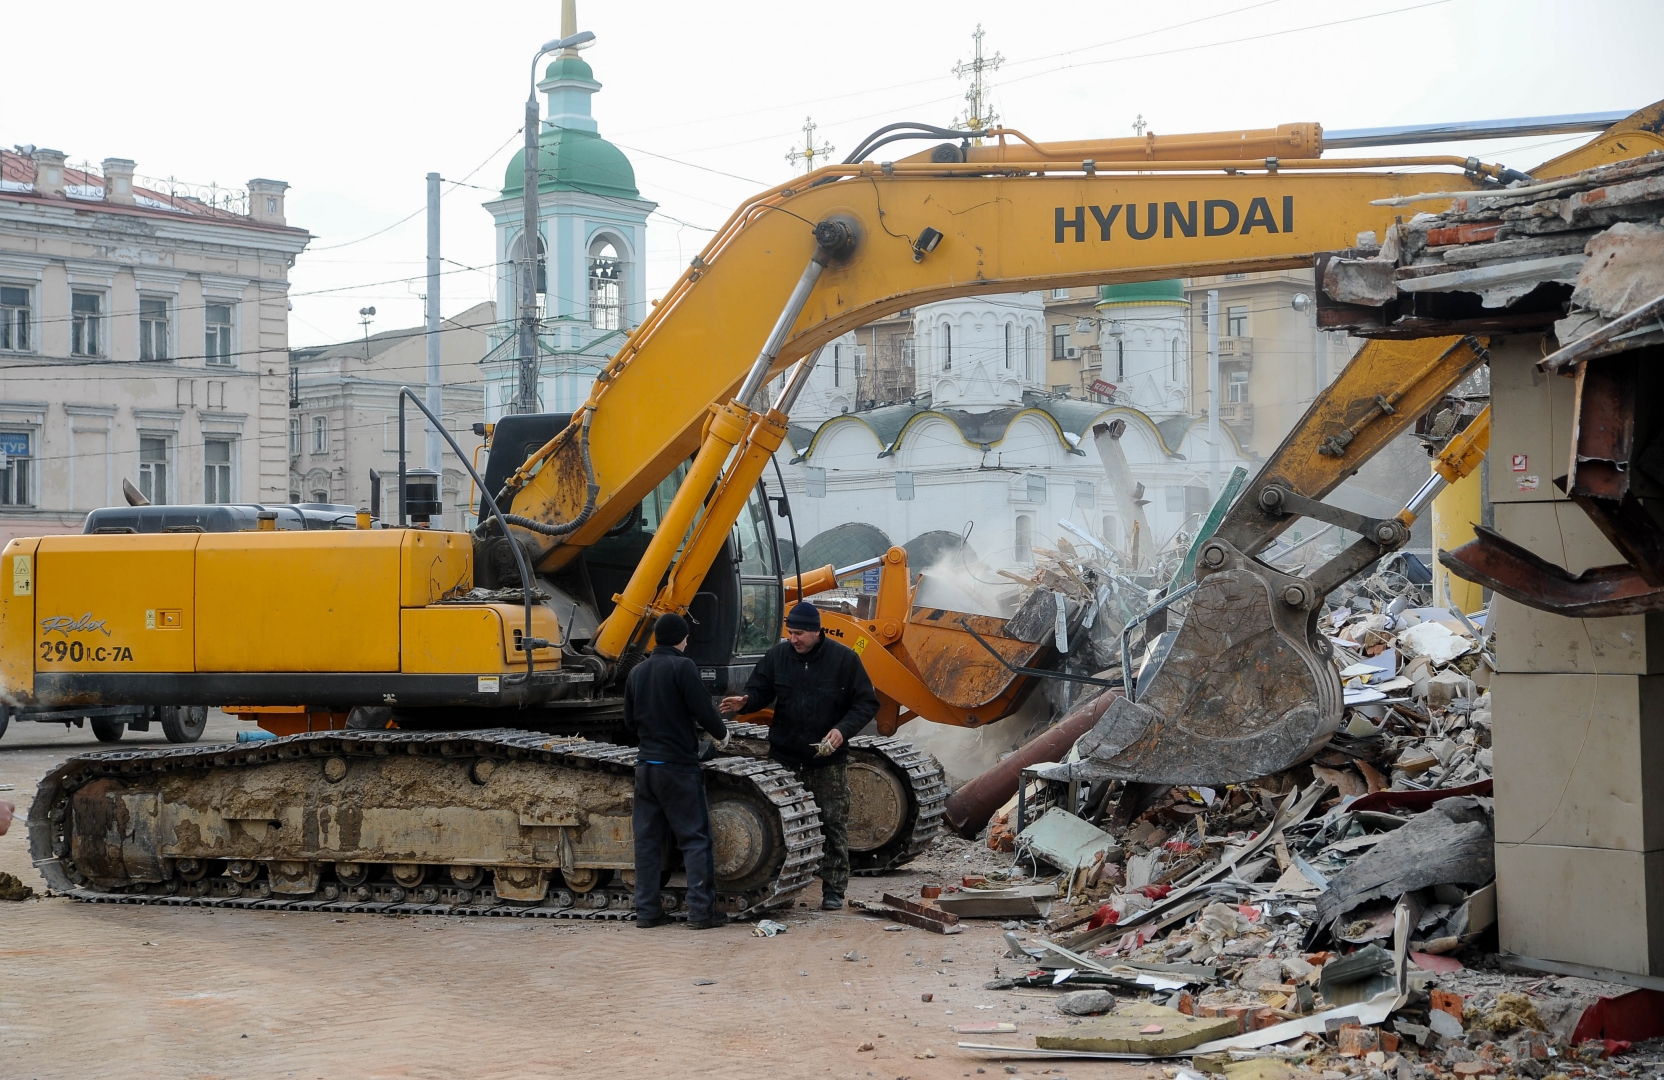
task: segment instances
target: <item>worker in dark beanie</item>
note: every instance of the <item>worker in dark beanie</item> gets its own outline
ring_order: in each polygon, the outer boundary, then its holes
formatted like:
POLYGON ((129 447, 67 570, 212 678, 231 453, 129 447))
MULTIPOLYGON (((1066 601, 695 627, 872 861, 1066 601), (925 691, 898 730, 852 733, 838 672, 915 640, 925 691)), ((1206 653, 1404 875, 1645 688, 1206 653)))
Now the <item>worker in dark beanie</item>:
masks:
POLYGON ((693 661, 684 655, 689 627, 680 614, 666 613, 654 625, 655 648, 627 676, 623 704, 623 724, 639 741, 634 792, 635 902, 637 927, 656 927, 671 921, 663 910, 661 852, 667 830, 673 836, 684 860, 688 885, 687 910, 690 928, 705 929, 729 923, 729 916, 716 910, 713 838, 703 776, 698 759, 698 729, 703 729, 725 747, 729 736, 693 661))
POLYGON ((792 770, 815 798, 821 813, 826 850, 818 871, 823 883, 822 909, 841 910, 850 872, 847 832, 850 803, 847 768, 849 740, 875 717, 880 703, 856 652, 824 636, 819 610, 808 602, 798 602, 786 618, 787 639, 772 646, 755 668, 743 695, 726 696, 720 705, 724 713, 748 713, 773 705, 774 715, 770 725, 770 758, 792 770))

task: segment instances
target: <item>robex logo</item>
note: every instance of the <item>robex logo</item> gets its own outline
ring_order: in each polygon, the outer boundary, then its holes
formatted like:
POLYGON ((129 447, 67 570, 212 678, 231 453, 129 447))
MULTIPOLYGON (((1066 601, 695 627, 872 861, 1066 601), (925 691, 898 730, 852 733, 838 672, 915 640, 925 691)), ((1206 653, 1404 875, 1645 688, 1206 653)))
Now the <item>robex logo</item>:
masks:
POLYGON ((1054 243, 1062 244, 1071 236, 1074 243, 1085 242, 1089 231, 1087 216, 1089 210, 1100 241, 1111 241, 1118 220, 1123 226, 1127 237, 1139 241, 1152 239, 1159 229, 1164 238, 1187 237, 1205 236, 1248 235, 1255 229, 1263 229, 1269 234, 1292 232, 1294 227, 1294 196, 1282 196, 1280 220, 1274 213, 1269 200, 1263 197, 1252 198, 1245 209, 1235 201, 1226 199, 1180 202, 1114 204, 1106 208, 1098 206, 1055 207, 1054 243))

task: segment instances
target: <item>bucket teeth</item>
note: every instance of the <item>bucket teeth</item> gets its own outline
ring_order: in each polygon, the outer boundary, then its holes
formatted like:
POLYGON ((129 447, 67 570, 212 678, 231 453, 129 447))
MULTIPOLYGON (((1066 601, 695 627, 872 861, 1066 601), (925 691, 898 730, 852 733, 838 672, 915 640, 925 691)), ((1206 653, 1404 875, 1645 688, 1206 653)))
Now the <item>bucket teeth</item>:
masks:
POLYGON ((1310 589, 1290 591, 1301 580, 1263 566, 1230 549, 1222 567, 1200 579, 1183 624, 1166 649, 1137 680, 1136 700, 1117 699, 1078 744, 1080 761, 1069 767, 1069 776, 1080 779, 1117 779, 1174 784, 1221 784, 1245 781, 1287 768, 1315 753, 1339 726, 1343 713, 1340 683, 1328 658, 1327 643, 1315 631, 1310 589), (1297 606, 1286 599, 1294 595, 1305 601, 1297 606))

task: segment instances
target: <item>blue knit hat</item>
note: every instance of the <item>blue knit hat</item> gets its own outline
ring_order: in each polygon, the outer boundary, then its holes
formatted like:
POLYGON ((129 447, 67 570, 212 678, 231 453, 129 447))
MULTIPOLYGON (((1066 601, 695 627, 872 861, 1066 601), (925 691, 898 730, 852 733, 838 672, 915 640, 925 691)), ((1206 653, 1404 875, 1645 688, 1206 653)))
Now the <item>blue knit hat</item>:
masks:
POLYGON ((805 601, 800 601, 792 607, 785 621, 788 629, 818 631, 822 629, 820 611, 812 604, 805 601))

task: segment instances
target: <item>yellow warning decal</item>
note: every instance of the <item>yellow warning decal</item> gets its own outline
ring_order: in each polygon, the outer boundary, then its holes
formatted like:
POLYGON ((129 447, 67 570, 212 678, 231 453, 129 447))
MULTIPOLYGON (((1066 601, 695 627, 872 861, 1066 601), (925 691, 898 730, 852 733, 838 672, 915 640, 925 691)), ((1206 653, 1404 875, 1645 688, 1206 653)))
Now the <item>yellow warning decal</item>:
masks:
POLYGON ((853 650, 859 655, 863 655, 865 649, 869 643, 869 639, 865 636, 858 636, 853 646, 853 650))

